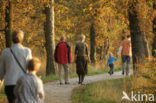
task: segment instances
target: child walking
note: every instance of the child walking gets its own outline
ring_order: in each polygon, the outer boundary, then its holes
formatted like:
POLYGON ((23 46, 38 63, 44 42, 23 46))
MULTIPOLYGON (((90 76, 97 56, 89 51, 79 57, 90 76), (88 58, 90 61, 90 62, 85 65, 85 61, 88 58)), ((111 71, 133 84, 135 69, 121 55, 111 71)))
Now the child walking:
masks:
POLYGON ((28 63, 27 67, 28 73, 22 76, 17 82, 17 84, 14 91, 16 98, 16 103, 44 103, 44 95, 43 84, 41 80, 36 74, 39 70, 41 65, 40 60, 38 58, 35 58, 31 59, 28 63))
POLYGON ((110 51, 109 56, 107 63, 107 67, 108 65, 110 67, 110 71, 108 72, 111 76, 113 74, 114 64, 114 59, 116 61, 118 58, 113 57, 113 55, 110 51))

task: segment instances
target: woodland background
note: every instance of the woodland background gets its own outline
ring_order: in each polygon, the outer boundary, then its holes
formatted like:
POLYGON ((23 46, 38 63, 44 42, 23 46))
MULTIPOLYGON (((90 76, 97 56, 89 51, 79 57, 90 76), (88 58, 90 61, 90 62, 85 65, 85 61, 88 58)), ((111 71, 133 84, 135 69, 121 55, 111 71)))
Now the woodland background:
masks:
MULTIPOLYGON (((131 35, 132 43, 132 48, 133 68, 136 74, 142 77, 141 78, 150 80, 151 84, 147 85, 147 90, 151 90, 148 88, 155 88, 156 78, 156 68, 155 64, 156 50, 156 0, 0 0, 0 52, 5 48, 11 46, 11 32, 15 29, 20 29, 24 31, 25 35, 24 45, 31 48, 33 55, 39 57, 43 62, 42 68, 46 68, 44 74, 48 75, 56 73, 56 66, 53 57, 53 53, 55 46, 59 41, 60 35, 65 35, 67 38, 67 42, 71 45, 72 55, 72 60, 74 63, 74 53, 75 43, 79 40, 79 36, 82 34, 86 35, 87 39, 86 42, 88 43, 90 52, 91 64, 95 65, 99 63, 106 64, 106 60, 109 52, 113 52, 115 57, 121 42, 123 36, 131 35)), ((154 93, 155 93, 155 89, 151 89, 154 93)), ((145 87, 141 85, 139 88, 145 87)))

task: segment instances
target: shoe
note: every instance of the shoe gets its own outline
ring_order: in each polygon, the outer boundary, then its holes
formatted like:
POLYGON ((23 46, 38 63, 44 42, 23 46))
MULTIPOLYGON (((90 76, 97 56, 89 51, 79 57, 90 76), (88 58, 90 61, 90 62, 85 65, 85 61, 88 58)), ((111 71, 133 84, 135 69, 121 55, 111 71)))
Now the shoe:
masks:
POLYGON ((82 82, 79 84, 84 85, 86 85, 82 82))
POLYGON ((126 72, 126 76, 130 75, 128 74, 130 73, 126 72))
POLYGON ((81 82, 78 82, 78 84, 81 84, 81 82))
POLYGON ((65 82, 66 85, 71 84, 69 82, 65 82))
POLYGON ((122 72, 122 75, 124 75, 124 72, 122 72))
POLYGON ((110 71, 107 73, 110 74, 110 71))

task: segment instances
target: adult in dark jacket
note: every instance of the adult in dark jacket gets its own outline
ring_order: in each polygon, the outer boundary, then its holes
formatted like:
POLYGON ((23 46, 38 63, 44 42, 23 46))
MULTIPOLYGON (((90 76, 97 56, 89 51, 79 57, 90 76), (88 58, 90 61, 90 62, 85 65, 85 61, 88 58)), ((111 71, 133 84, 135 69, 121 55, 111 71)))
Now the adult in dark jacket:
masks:
POLYGON ((54 57, 55 55, 55 60, 58 64, 59 76, 60 85, 64 84, 63 83, 62 76, 62 68, 64 68, 65 76, 65 84, 69 84, 68 74, 69 70, 68 64, 71 63, 71 53, 70 46, 66 43, 65 39, 66 37, 65 36, 61 36, 60 41, 57 45, 56 47, 54 57))
POLYGON ((75 57, 76 67, 76 71, 78 75, 79 79, 79 83, 78 81, 79 84, 83 84, 84 78, 88 71, 87 69, 89 57, 88 51, 88 47, 86 43, 85 42, 85 36, 83 35, 81 35, 80 40, 76 45, 75 52, 75 57))

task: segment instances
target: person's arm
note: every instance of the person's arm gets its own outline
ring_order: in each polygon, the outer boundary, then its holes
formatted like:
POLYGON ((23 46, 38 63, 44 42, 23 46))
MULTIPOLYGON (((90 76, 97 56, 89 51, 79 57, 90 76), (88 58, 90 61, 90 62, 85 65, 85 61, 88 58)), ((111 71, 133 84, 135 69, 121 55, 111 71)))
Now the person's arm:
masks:
POLYGON ((45 96, 44 92, 43 83, 39 78, 38 83, 38 95, 40 100, 43 101, 44 101, 45 96))
POLYGON ((123 48, 121 45, 119 48, 119 50, 117 54, 120 55, 123 48))
POLYGON ((32 53, 30 49, 28 49, 28 51, 27 60, 33 59, 32 58, 32 53))
POLYGON ((68 63, 71 63, 71 48, 66 42, 66 45, 68 49, 68 63))
POLYGON ((116 61, 119 59, 114 57, 112 58, 116 61))
POLYGON ((88 62, 90 62, 90 59, 88 49, 88 45, 86 43, 86 54, 88 58, 88 62))
POLYGON ((3 80, 1 81, 0 82, 0 91, 3 85, 4 80, 3 80))
POLYGON ((75 53, 74 60, 76 63, 77 54, 78 50, 77 52, 77 44, 75 47, 75 53))

